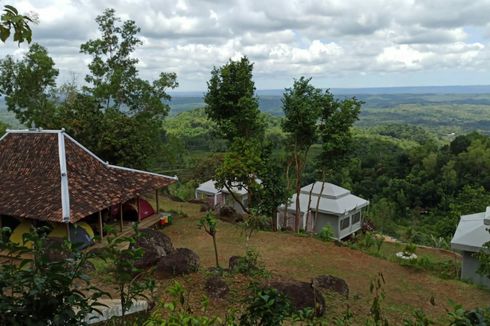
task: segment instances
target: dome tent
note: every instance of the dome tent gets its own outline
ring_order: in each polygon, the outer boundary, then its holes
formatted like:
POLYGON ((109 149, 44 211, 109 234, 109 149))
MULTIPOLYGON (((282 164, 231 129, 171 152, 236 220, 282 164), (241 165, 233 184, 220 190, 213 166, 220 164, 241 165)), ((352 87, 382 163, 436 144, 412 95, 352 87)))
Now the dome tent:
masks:
MULTIPOLYGON (((75 224, 69 224, 70 232, 70 238, 71 242, 79 247, 79 249, 83 249, 93 244, 94 232, 88 223, 80 222, 75 224)), ((9 240, 14 243, 24 246, 28 248, 32 248, 32 243, 28 242, 24 243, 23 236, 32 230, 32 223, 24 219, 14 230, 10 236, 9 240)), ((58 223, 52 223, 52 229, 48 235, 48 238, 67 238, 67 231, 66 224, 58 223)))

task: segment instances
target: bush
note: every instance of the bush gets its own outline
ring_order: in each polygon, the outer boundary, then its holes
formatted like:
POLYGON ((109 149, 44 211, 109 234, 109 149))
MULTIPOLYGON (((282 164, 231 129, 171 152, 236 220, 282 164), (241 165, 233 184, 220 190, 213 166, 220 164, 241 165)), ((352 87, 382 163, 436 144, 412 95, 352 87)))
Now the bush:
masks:
POLYGON ((273 288, 267 288, 265 289, 254 289, 254 293, 249 297, 247 298, 245 302, 247 306, 244 313, 240 316, 240 324, 245 326, 258 325, 270 326, 281 325, 284 320, 290 316, 291 308, 288 298, 273 288))
MULTIPOLYGON (((84 325, 86 315, 97 310, 102 305, 97 303, 97 299, 106 294, 97 288, 90 285, 90 278, 85 273, 85 269, 92 254, 79 251, 67 242, 53 242, 48 250, 46 239, 48 228, 42 227, 24 235, 24 243, 28 242, 32 244, 32 248, 23 247, 7 241, 8 236, 0 237, 0 249, 10 255, 13 259, 0 265, 0 325, 84 325), (49 250, 55 250, 68 253, 66 259, 53 261, 49 259, 49 250), (23 260, 22 256, 33 256, 23 260), (74 290, 75 282, 79 289, 74 290)), ((10 228, 4 228, 1 233, 6 234, 10 233, 10 228)))
POLYGON ((331 241, 333 237, 333 231, 330 225, 325 225, 318 234, 319 239, 326 242, 331 241))
POLYGON ((249 248, 246 252, 245 256, 237 258, 237 263, 233 267, 232 273, 233 272, 239 273, 251 276, 268 276, 269 274, 265 268, 263 264, 259 259, 260 255, 256 250, 249 248))

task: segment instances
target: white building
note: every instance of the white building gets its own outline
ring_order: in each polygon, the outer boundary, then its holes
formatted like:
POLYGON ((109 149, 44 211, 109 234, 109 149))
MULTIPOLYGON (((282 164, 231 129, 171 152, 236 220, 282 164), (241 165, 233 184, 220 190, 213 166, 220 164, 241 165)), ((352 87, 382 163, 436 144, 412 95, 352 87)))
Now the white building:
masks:
POLYGON ((490 279, 486 277, 482 276, 477 273, 479 266, 479 261, 474 255, 482 250, 483 245, 490 240, 490 234, 488 230, 490 227, 490 205, 485 212, 462 216, 451 242, 451 248, 455 250, 461 251, 463 258, 461 274, 461 279, 465 280, 469 280, 474 283, 490 287, 490 279))
MULTIPOLYGON (((195 198, 201 200, 207 201, 210 207, 214 208, 218 208, 226 206, 232 207, 239 213, 243 213, 243 209, 239 203, 237 202, 226 188, 216 188, 216 180, 208 180, 197 187, 195 191, 195 198)), ((235 186, 231 188, 236 198, 244 205, 242 206, 248 207, 248 193, 246 189, 242 187, 235 186)))
MULTIPOLYGON (((325 225, 330 225, 335 238, 340 240, 360 230, 362 226, 362 220, 363 208, 369 206, 369 201, 363 199, 354 195, 348 190, 333 184, 325 182, 322 189, 322 182, 316 182, 301 188, 299 199, 301 218, 300 228, 307 231, 319 233, 325 225), (315 221, 315 214, 318 205, 318 211, 317 218, 315 221), (312 189, 311 202, 310 201, 310 192, 312 189)), ((294 228, 294 224, 296 211, 296 193, 290 199, 290 203, 287 208, 287 215, 283 204, 278 209, 277 225, 278 229, 285 227, 283 226, 294 228), (283 219, 286 215, 286 221, 283 219)))

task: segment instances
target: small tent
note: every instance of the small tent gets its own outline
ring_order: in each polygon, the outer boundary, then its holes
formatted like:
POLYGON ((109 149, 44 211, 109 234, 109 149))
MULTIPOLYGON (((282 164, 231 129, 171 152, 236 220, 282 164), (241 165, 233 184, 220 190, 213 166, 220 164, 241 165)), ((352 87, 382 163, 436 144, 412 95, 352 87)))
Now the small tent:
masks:
MULTIPOLYGON (((138 219, 138 205, 136 200, 123 204, 123 217, 128 220, 137 221, 138 219)), ((140 219, 142 220, 156 213, 150 203, 144 199, 139 198, 139 207, 140 213, 139 211, 140 219)), ((114 218, 118 218, 120 214, 119 205, 115 205, 111 207, 111 216, 114 218)))
POLYGON ((32 244, 30 241, 25 243, 24 243, 23 239, 23 235, 30 232, 31 230, 31 223, 28 221, 24 220, 14 229, 9 238, 9 241, 16 244, 27 247, 28 248, 32 248, 32 244))
MULTIPOLYGON (((72 243, 79 246, 79 249, 83 249, 93 244, 94 242, 94 233, 91 227, 87 223, 81 222, 77 222, 79 223, 69 225, 70 231, 70 239, 72 243)), ((14 243, 30 248, 32 247, 32 243, 28 242, 24 243, 23 239, 23 235, 30 232, 32 224, 29 221, 23 220, 14 230, 10 236, 9 240, 14 243)), ((52 223, 52 229, 48 235, 48 238, 67 238, 66 230, 66 224, 58 223, 52 223)))

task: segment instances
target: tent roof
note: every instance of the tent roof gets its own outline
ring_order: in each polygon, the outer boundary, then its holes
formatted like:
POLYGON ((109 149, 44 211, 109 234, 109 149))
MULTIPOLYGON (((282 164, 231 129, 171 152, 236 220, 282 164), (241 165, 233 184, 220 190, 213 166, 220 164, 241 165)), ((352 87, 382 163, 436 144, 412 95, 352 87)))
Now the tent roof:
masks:
POLYGON ((0 140, 0 214, 40 220, 47 220, 57 222, 75 222, 89 215, 115 204, 121 203, 137 196, 144 191, 162 188, 175 182, 176 178, 112 165, 103 161, 76 141, 62 130, 22 130, 18 131, 8 131, 0 140))
MULTIPOLYGON (((322 182, 316 182, 301 188, 300 196, 300 210, 304 213, 308 209, 309 193, 313 186, 311 205, 310 209, 315 211, 318 199, 319 197, 320 199, 318 210, 320 212, 337 215, 342 215, 350 211, 364 207, 368 205, 370 202, 352 194, 349 190, 330 183, 325 183, 323 191, 321 193, 321 188, 322 182)), ((288 206, 288 210, 296 210, 296 193, 290 198, 290 205, 288 206)))
POLYGON ((459 250, 473 252, 479 252, 481 249, 484 243, 490 241, 490 234, 487 230, 490 226, 485 224, 484 221, 487 214, 490 214, 490 206, 486 212, 478 213, 469 215, 461 216, 460 220, 452 240, 451 241, 451 248, 459 250))
MULTIPOLYGON (((229 191, 225 188, 216 188, 215 183, 217 182, 216 181, 212 179, 203 183, 198 186, 197 191, 203 192, 211 194, 217 194, 221 192, 225 193, 229 193, 229 191)), ((234 186, 230 189, 235 193, 236 193, 240 195, 245 195, 247 194, 247 190, 242 187, 234 186)), ((262 180, 256 179, 256 182, 260 184, 262 180)))

